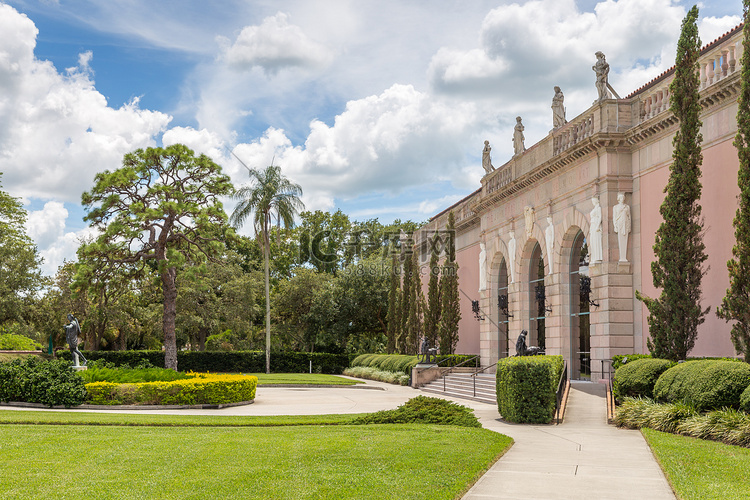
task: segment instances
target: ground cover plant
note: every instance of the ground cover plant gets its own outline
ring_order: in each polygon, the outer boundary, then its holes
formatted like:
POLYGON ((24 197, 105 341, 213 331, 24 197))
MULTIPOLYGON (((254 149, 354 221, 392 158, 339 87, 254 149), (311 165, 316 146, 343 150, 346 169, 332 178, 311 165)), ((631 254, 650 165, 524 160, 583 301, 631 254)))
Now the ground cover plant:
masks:
POLYGON ((512 443, 511 438, 480 428, 426 424, 324 425, 332 419, 349 419, 353 416, 265 417, 218 417, 158 415, 109 415, 77 413, 0 412, 0 447, 0 497, 7 499, 31 498, 44 491, 47 498, 109 498, 115 490, 119 498, 192 499, 256 498, 291 499, 381 499, 385 490, 391 499, 453 499, 461 495, 512 443), (28 413, 36 425, 7 423, 28 413), (88 481, 79 471, 107 470, 88 481), (265 428, 237 426, 254 421, 273 425, 265 428), (71 454, 68 442, 76 442, 81 453, 71 454), (314 425, 289 424, 306 421, 319 421, 314 425), (116 427, 117 422, 128 422, 128 427, 116 427), (133 426, 133 418, 141 422, 133 426), (203 425, 199 431, 193 425, 203 425))
POLYGON ((343 374, 348 376, 366 379, 407 386, 409 384, 410 376, 402 372, 384 371, 374 367, 360 366, 345 369, 343 374))
POLYGON ((615 417, 615 423, 619 426, 639 429, 644 428, 651 428, 660 431, 681 434, 697 438, 719 441, 729 444, 746 447, 750 447, 750 414, 730 408, 701 413, 692 406, 683 402, 662 404, 646 398, 625 398, 624 402, 617 410, 615 417))
POLYGON ((713 441, 706 441, 688 437, 661 432, 651 429, 643 429, 643 434, 655 455, 670 483, 679 498, 685 500, 701 500, 708 499, 737 500, 750 498, 750 483, 747 479, 750 475, 750 450, 713 441))
POLYGON ((482 427, 472 409, 440 398, 419 396, 408 401, 394 410, 385 410, 360 416, 352 422, 356 424, 416 423, 420 422, 424 423, 465 426, 470 427, 482 427))

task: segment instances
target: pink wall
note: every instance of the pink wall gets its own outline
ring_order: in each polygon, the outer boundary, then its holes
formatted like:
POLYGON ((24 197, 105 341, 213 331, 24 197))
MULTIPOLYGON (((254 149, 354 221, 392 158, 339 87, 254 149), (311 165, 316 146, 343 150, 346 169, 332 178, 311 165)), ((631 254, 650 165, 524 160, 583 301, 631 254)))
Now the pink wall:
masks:
MULTIPOLYGON (((701 181, 703 185, 701 202, 705 231, 704 242, 706 246, 708 272, 704 277, 702 283, 704 307, 710 306, 711 310, 700 327, 697 341, 690 356, 735 356, 735 351, 730 339, 730 325, 716 316, 715 312, 722 299, 729 284, 726 263, 731 257, 731 250, 734 243, 734 230, 732 224, 736 209, 739 190, 737 183, 738 160, 736 150, 732 144, 732 138, 703 149, 703 164, 701 181)), ((653 247, 656 232, 662 220, 659 208, 665 196, 663 190, 669 175, 669 164, 642 176, 640 184, 641 229, 642 292, 651 297, 658 296, 651 277, 651 263, 654 259, 653 247)), ((647 317, 648 312, 645 306, 642 320, 644 333, 648 331, 647 317)), ((643 352, 648 352, 644 336, 643 352)))
POLYGON ((466 293, 459 291, 461 308, 461 319, 459 325, 459 341, 455 353, 464 354, 480 354, 480 349, 479 335, 480 331, 480 322, 474 317, 471 306, 471 300, 479 300, 480 296, 478 290, 479 286, 478 265, 480 248, 478 242, 465 248, 458 250, 456 257, 459 267, 459 289, 466 293))

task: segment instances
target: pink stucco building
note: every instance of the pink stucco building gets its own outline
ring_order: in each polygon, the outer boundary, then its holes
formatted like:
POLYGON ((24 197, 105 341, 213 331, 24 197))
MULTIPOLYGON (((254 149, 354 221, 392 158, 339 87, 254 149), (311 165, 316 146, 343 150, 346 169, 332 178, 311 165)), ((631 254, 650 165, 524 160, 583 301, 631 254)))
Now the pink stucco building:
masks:
MULTIPOLYGON (((521 330, 529 330, 529 345, 544 345, 548 354, 562 354, 568 363, 571 377, 599 379, 608 371, 612 355, 647 352, 647 309, 635 297, 635 290, 657 297, 651 278, 654 236, 662 220, 659 211, 672 160, 672 140, 679 125, 669 109, 669 85, 674 76, 671 69, 623 99, 604 99, 482 178, 481 188, 433 217, 415 238, 425 252, 430 233, 445 228, 449 211, 456 215, 456 243, 462 311, 458 352, 480 354, 483 366, 493 365, 499 358, 514 354, 514 343, 521 330), (620 194, 630 209, 630 228, 624 256, 620 251, 614 220, 620 194), (601 207, 601 262, 593 261, 592 219, 599 218, 595 203, 601 207), (472 300, 478 301, 484 319, 477 320, 472 312, 472 300), (485 262, 486 284, 480 284, 480 261, 485 262), (485 255, 480 259, 480 242, 485 246, 485 255), (590 293, 580 293, 589 283, 590 293)), ((700 330, 692 356, 735 356, 728 324, 714 315, 728 285, 727 264, 735 238, 732 223, 736 208, 738 158, 732 142, 736 133, 742 32, 741 25, 702 49, 700 58, 703 149, 702 199, 708 272, 703 281, 703 305, 712 308, 700 330)))

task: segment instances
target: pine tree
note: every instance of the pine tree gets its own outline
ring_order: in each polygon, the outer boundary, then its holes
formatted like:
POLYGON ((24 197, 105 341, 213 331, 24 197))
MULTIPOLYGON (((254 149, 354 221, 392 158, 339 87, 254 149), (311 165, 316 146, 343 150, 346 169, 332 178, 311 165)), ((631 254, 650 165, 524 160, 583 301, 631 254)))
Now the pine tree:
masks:
POLYGON ((750 9, 750 0, 744 0, 743 52, 741 59, 742 70, 740 95, 738 101, 738 112, 737 116, 738 130, 734 143, 738 151, 739 162, 738 183, 740 189, 739 204, 734 221, 736 243, 732 250, 733 258, 727 262, 730 284, 716 315, 728 321, 737 321, 732 325, 731 338, 738 354, 743 354, 746 362, 750 362, 750 25, 748 25, 748 13, 750 9))
POLYGON ((440 328, 440 354, 454 354, 458 339, 458 327, 461 317, 458 284, 458 265, 455 260, 455 218, 452 210, 448 217, 447 231, 449 240, 446 258, 441 274, 440 285, 441 311, 440 328))
POLYGON ((644 302, 649 310, 648 320, 650 337, 648 347, 655 357, 677 360, 685 359, 695 342, 698 327, 704 320, 709 309, 701 309, 701 281, 706 272, 703 264, 707 258, 703 241, 703 222, 698 201, 701 195, 700 168, 702 161, 699 111, 700 107, 698 58, 700 47, 697 24, 698 8, 694 6, 683 21, 681 34, 678 44, 674 79, 670 86, 670 109, 680 124, 673 142, 674 149, 669 181, 665 189, 666 196, 660 208, 663 221, 656 234, 654 249, 656 258, 651 267, 654 286, 662 290, 659 298, 649 298, 637 292, 637 297, 644 302))
POLYGON ((398 294, 400 282, 399 266, 397 257, 393 255, 390 273, 390 279, 388 299, 387 322, 387 343, 386 350, 388 354, 392 354, 396 352, 396 336, 397 332, 400 328, 400 318, 399 311, 398 294))
POLYGON ((440 309, 439 268, 438 263, 439 253, 437 248, 438 240, 438 235, 436 234, 433 239, 433 244, 430 252, 431 254, 429 266, 429 271, 430 275, 428 285, 427 302, 424 315, 424 332, 431 346, 436 346, 438 338, 438 329, 440 318, 440 309))

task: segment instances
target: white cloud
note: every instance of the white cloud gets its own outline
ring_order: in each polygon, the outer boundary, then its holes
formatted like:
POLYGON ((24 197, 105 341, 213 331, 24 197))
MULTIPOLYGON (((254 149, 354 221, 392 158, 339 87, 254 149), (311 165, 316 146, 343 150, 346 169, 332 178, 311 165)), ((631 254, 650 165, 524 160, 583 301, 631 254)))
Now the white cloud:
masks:
MULTIPOLYGON (((300 27, 289 23, 289 14, 279 12, 274 16, 265 18, 260 26, 246 26, 231 46, 226 46, 223 56, 231 67, 242 70, 250 69, 256 67, 262 68, 267 74, 272 75, 285 68, 303 68, 320 69, 329 64, 332 58, 332 52, 323 45, 314 41, 307 37, 300 27)), ((219 38, 220 43, 227 45, 228 41, 224 38, 219 38)))
POLYGON ((33 23, 8 5, 0 4, 0 169, 6 189, 18 196, 79 202, 81 192, 90 188, 95 173, 106 168, 118 168, 125 152, 155 144, 154 136, 166 128, 171 118, 164 113, 139 109, 137 99, 117 109, 108 107, 105 97, 95 89, 90 64, 93 54, 85 52, 79 56, 79 65, 60 74, 50 62, 36 59, 34 53, 37 31, 33 23))
POLYGON ((283 130, 269 128, 260 140, 236 146, 235 153, 251 168, 268 165, 274 157, 276 165, 281 165, 286 175, 304 187, 308 209, 331 208, 335 199, 351 199, 366 193, 398 193, 409 188, 444 180, 459 182, 462 175, 459 167, 466 163, 465 146, 475 140, 481 145, 476 133, 491 122, 492 115, 483 112, 471 104, 445 101, 420 92, 408 85, 394 85, 380 94, 348 102, 345 111, 336 117, 332 127, 316 120, 310 123, 310 132, 303 146, 294 146, 283 130))
POLYGON ((62 202, 50 201, 40 210, 29 212, 26 225, 27 233, 36 243, 39 253, 44 260, 42 267, 42 272, 50 276, 55 274, 59 266, 66 260, 76 260, 76 251, 80 244, 81 240, 94 234, 93 230, 85 228, 76 232, 66 231, 66 224, 69 214, 62 202))

